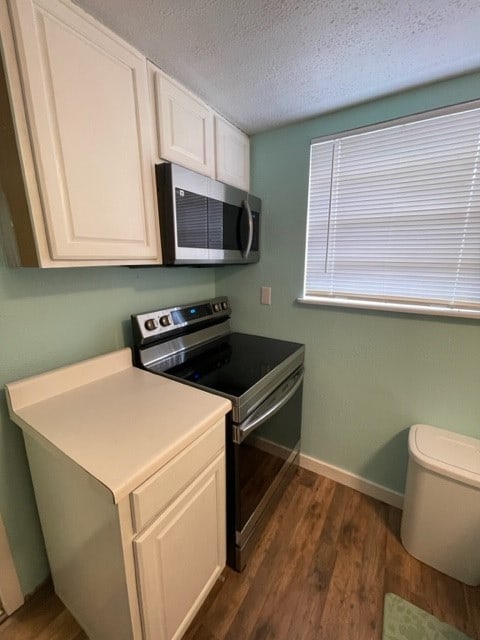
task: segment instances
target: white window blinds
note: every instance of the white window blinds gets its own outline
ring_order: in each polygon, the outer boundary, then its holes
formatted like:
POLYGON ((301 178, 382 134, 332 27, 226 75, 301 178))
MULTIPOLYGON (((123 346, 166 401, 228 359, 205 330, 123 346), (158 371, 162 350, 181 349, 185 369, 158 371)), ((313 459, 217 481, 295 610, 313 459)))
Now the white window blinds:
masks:
POLYGON ((464 311, 480 315, 480 106, 476 102, 474 107, 452 113, 436 112, 416 121, 399 121, 370 130, 312 143, 311 148, 304 298, 350 301, 354 304, 363 301, 382 303, 386 306, 424 306, 455 313, 464 311))

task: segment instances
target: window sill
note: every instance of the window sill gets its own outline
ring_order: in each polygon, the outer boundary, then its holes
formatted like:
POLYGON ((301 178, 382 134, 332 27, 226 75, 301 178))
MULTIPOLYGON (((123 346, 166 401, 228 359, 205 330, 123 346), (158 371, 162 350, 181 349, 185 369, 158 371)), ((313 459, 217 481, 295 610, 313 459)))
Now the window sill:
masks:
POLYGON ((360 300, 348 298, 336 298, 316 296, 317 297, 300 297, 295 300, 301 304, 320 306, 347 307, 348 308, 372 310, 436 316, 444 316, 468 318, 476 319, 480 317, 480 309, 448 308, 450 307, 428 305, 387 302, 383 302, 376 300, 360 300))

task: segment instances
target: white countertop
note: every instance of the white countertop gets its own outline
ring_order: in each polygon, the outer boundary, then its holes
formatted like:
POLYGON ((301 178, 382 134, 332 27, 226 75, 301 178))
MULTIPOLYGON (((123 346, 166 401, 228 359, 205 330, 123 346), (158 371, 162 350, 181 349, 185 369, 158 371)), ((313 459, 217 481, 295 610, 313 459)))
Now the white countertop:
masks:
POLYGON ((48 443, 69 457, 110 490, 117 503, 228 412, 232 405, 226 399, 133 367, 129 348, 112 353, 7 385, 7 396, 11 418, 26 432, 48 443))

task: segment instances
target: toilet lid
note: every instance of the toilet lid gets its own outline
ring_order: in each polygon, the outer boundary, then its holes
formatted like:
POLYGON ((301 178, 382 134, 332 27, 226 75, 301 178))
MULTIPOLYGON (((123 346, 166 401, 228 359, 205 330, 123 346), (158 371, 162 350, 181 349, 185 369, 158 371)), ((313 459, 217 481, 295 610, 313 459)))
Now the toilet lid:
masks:
POLYGON ((419 464, 439 473, 453 478, 470 485, 480 487, 480 440, 428 425, 417 424, 410 427, 409 440, 409 452, 419 464))

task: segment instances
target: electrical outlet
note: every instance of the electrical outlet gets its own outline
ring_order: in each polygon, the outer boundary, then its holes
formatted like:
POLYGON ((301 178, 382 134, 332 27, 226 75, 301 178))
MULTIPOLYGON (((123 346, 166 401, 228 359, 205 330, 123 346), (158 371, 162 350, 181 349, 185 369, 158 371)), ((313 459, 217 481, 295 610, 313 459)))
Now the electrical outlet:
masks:
POLYGON ((261 304, 266 305, 271 305, 271 287, 262 286, 261 289, 261 304))

